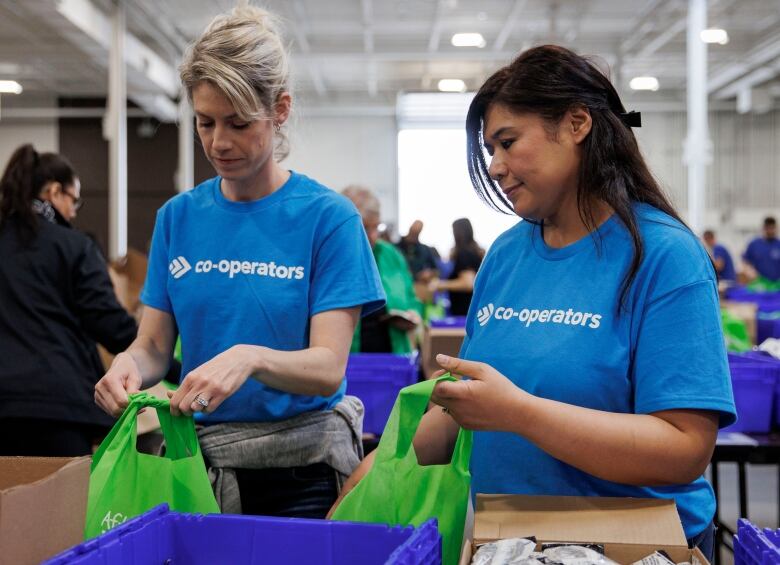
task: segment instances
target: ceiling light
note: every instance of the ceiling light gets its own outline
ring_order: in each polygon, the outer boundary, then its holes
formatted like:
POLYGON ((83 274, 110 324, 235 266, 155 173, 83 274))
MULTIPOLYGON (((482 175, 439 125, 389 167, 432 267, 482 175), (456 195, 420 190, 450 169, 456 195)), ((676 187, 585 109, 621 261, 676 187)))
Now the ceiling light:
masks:
POLYGON ((23 91, 22 86, 18 82, 10 80, 0 80, 0 93, 4 93, 19 94, 23 91))
POLYGON ((479 33, 457 33, 452 36, 451 42, 453 46, 460 47, 474 47, 483 48, 486 44, 484 37, 479 33))
POLYGON ((467 89, 464 81, 460 79, 442 79, 438 81, 438 89, 443 92, 463 92, 467 89))
POLYGON ((633 90, 646 90, 657 91, 659 88, 659 82, 656 77, 648 76, 633 77, 630 82, 630 88, 633 90))
POLYGON ((700 37, 703 42, 711 44, 716 43, 722 45, 726 45, 729 41, 728 34, 726 30, 719 28, 710 28, 710 29, 701 30, 700 37))

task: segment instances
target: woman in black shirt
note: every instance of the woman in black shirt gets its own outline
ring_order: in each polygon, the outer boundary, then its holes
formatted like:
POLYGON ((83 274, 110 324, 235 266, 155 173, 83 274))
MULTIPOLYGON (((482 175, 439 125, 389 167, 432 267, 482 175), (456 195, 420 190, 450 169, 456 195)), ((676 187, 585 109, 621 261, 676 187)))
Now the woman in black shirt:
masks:
POLYGON ((136 336, 136 323, 118 303, 101 254, 91 239, 69 225, 81 203, 79 178, 66 159, 55 153, 37 153, 31 144, 20 146, 13 154, 0 181, 0 356, 0 455, 72 456, 89 454, 93 443, 114 422, 94 404, 94 386, 104 372, 96 347, 97 341, 113 353, 123 351, 136 336))
POLYGON ((447 290, 449 294, 451 304, 449 314, 453 316, 466 316, 470 305, 473 292, 475 275, 481 264, 485 251, 475 242, 471 222, 466 218, 460 218, 452 224, 455 245, 452 250, 450 259, 453 263, 453 269, 446 280, 435 280, 432 284, 432 290, 437 291, 447 290))

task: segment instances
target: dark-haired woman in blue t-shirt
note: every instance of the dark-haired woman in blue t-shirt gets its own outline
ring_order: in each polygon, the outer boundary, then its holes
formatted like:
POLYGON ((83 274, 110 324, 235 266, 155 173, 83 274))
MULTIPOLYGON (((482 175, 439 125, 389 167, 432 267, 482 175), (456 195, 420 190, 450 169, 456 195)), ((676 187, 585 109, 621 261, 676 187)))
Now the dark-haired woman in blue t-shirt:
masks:
MULTIPOLYGON (((490 77, 475 96, 466 119, 470 178, 481 197, 498 209, 503 205, 524 220, 503 234, 490 249, 477 277, 460 359, 438 356, 441 367, 470 379, 437 385, 432 399, 445 410, 431 410, 425 417, 413 444, 422 463, 447 462, 459 425, 475 430, 472 460, 473 492, 675 498, 688 541, 712 556, 713 490, 702 476, 714 447, 718 427, 733 423, 735 414, 719 314, 715 274, 705 250, 675 212, 647 168, 630 127, 638 125, 636 114, 627 113, 610 81, 586 59, 556 45, 530 49, 490 77)), ((348 491, 372 464, 371 455, 347 483, 348 491)))

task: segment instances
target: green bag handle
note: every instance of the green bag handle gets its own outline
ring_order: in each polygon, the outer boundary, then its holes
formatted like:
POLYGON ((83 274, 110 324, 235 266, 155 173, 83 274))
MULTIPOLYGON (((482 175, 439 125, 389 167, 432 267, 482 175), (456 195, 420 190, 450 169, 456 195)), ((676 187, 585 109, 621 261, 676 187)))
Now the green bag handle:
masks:
MULTIPOLYGON (((400 391, 397 401, 399 408, 396 413, 397 417, 391 417, 383 433, 389 441, 380 442, 377 455, 378 459, 412 459, 414 464, 418 464, 412 445, 414 437, 427 407, 434 388, 437 383, 445 381, 457 382, 456 378, 448 373, 436 379, 427 380, 404 388, 400 391)), ((458 468, 468 470, 473 440, 473 435, 471 431, 460 428, 450 464, 458 468)))
POLYGON ((136 419, 139 410, 143 408, 156 408, 166 446, 166 458, 173 459, 180 459, 196 455, 200 449, 192 418, 185 416, 173 416, 170 412, 170 400, 156 397, 146 392, 140 392, 129 395, 129 403, 127 407, 93 456, 92 469, 94 469, 104 454, 109 448, 119 434, 127 435, 127 440, 135 446, 137 435, 136 419))

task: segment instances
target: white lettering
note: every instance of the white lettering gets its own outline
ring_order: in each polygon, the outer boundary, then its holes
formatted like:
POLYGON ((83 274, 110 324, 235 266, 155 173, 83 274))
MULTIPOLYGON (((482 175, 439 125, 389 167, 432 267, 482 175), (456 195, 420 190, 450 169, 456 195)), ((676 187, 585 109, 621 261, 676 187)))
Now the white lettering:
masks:
POLYGON ((530 316, 530 311, 527 309, 522 309, 520 312, 519 317, 519 321, 524 322, 528 320, 530 316))

